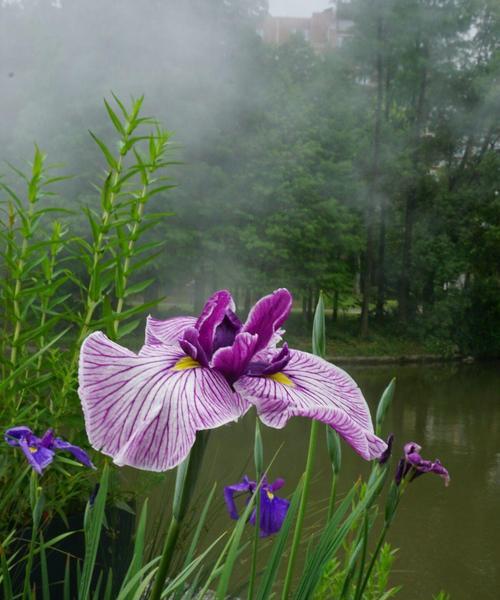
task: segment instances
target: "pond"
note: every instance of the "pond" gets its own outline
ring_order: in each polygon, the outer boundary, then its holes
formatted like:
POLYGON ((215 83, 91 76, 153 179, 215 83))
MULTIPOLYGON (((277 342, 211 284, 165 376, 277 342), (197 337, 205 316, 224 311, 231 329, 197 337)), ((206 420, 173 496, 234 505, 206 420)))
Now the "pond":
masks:
MULTIPOLYGON (((345 367, 359 383, 374 412, 378 397, 393 376, 397 377, 396 396, 384 430, 396 435, 394 454, 398 454, 406 441, 415 441, 423 446, 423 456, 431 459, 440 458, 451 473, 451 484, 447 489, 440 478, 430 475, 420 478, 408 487, 388 540, 399 549, 392 576, 392 585, 404 585, 399 597, 405 600, 429 600, 442 589, 451 594, 452 600, 497 599, 500 586, 500 372, 498 363, 481 363, 472 365, 454 364, 426 366, 345 367)), ((254 417, 252 412, 236 425, 219 429, 211 436, 200 488, 206 492, 214 481, 218 482, 218 506, 214 507, 207 538, 212 538, 229 524, 222 510, 222 486, 238 481, 242 473, 252 474, 252 456, 254 417)), ((303 470, 308 444, 309 421, 294 418, 283 431, 264 429, 266 461, 281 447, 271 470, 271 477, 284 477, 287 481, 283 494, 293 490, 303 470)), ((330 481, 330 468, 323 440, 318 449, 307 527, 313 532, 324 520, 330 481)), ((367 474, 367 464, 343 443, 343 461, 339 493, 345 492, 359 474, 367 474)), ((163 511, 165 504, 165 487, 152 498, 153 504, 163 511)), ((238 577, 244 582, 249 565, 240 563, 238 577)), ((267 556, 263 549, 262 560, 267 556)))

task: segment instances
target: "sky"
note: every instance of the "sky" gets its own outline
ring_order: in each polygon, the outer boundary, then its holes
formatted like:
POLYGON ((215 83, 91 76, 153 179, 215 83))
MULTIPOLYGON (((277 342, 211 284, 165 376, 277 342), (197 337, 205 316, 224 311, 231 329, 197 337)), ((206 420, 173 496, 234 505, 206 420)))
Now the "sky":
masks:
POLYGON ((317 12, 328 8, 330 4, 330 0, 269 0, 270 13, 274 16, 298 16, 307 17, 311 16, 312 12, 317 12))

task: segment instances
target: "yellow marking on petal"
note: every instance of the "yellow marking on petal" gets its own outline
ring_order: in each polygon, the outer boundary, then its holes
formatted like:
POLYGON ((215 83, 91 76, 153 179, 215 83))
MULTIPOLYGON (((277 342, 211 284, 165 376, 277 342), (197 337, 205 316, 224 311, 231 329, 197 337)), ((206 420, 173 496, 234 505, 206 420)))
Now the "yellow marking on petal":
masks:
POLYGON ((173 370, 183 370, 192 368, 196 368, 201 366, 200 363, 195 360, 191 357, 190 356, 186 356, 182 358, 173 366, 173 370))
POLYGON ((294 387, 295 385, 291 379, 283 373, 282 372, 278 372, 273 374, 267 375, 267 377, 284 385, 294 387))
POLYGON ((272 492, 268 491, 267 490, 267 495, 269 499, 269 500, 273 500, 274 496, 274 494, 272 492))
POLYGON ((29 449, 30 453, 34 454, 35 453, 38 451, 38 448, 34 447, 29 447, 29 449))

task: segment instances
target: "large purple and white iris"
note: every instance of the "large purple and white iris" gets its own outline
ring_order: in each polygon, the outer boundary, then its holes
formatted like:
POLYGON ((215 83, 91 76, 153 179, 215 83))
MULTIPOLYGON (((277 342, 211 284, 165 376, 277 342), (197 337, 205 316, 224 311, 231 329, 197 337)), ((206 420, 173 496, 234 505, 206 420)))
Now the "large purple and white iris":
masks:
POLYGON ((175 467, 188 455, 198 430, 211 429, 238 419, 253 405, 264 424, 281 429, 291 417, 301 416, 319 420, 331 426, 366 460, 378 458, 387 445, 375 435, 368 407, 356 383, 341 369, 311 354, 291 349, 285 344, 279 348, 283 325, 292 308, 292 296, 286 289, 279 289, 257 302, 243 324, 236 314, 234 302, 228 290, 219 291, 209 298, 199 317, 179 317, 163 321, 148 317, 144 344, 138 355, 111 341, 101 332, 92 333, 82 344, 79 371, 79 388, 88 436, 93 447, 113 457, 115 463, 155 471, 162 471, 175 467))

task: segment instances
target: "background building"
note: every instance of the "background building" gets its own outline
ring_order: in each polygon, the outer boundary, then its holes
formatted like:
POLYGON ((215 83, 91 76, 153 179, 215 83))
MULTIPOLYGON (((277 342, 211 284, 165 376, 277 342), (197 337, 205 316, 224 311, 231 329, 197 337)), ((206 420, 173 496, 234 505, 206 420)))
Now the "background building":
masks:
POLYGON ((350 1, 337 1, 332 7, 320 12, 313 13, 311 17, 267 16, 259 27, 258 32, 266 43, 280 45, 287 42, 291 36, 298 34, 304 37, 318 53, 323 53, 330 49, 340 47, 345 39, 349 37, 353 22, 350 18, 350 1))

